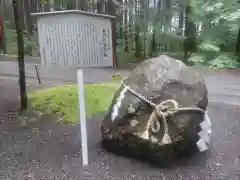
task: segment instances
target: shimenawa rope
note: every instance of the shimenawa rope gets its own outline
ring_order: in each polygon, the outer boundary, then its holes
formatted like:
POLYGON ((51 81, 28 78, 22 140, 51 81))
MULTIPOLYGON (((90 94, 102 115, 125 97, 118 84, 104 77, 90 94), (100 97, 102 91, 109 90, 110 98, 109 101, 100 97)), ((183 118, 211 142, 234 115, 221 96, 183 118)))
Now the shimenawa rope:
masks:
POLYGON ((120 81, 122 85, 132 94, 141 100, 147 103, 152 106, 154 110, 150 116, 149 120, 147 122, 145 130, 142 134, 141 137, 144 139, 149 139, 149 131, 150 127, 152 131, 153 132, 155 133, 160 131, 160 122, 158 121, 161 121, 164 127, 164 133, 163 137, 161 141, 161 144, 169 144, 172 142, 168 132, 168 128, 167 121, 168 117, 180 111, 196 111, 201 112, 205 115, 205 111, 203 109, 196 107, 191 107, 179 108, 179 105, 177 101, 172 99, 167 100, 162 102, 158 104, 156 104, 135 91, 123 82, 127 77, 120 81), (154 123, 156 123, 156 128, 154 127, 154 123))

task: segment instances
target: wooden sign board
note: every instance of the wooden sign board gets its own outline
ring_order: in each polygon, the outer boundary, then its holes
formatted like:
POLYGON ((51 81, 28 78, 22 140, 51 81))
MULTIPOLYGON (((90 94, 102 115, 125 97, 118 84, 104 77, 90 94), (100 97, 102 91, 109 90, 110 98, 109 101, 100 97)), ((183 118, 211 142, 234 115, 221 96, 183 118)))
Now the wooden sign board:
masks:
MULTIPOLYGON (((31 14, 37 18, 37 23, 39 42, 40 47, 41 65, 47 67, 74 67, 78 68, 91 67, 111 67, 116 66, 116 56, 115 29, 113 21, 114 17, 106 15, 102 15, 88 12, 74 10, 70 11, 60 11, 31 14)), ((84 92, 83 73, 82 69, 78 69, 77 73, 79 97, 79 105, 81 133, 81 142, 83 162, 84 166, 88 165, 88 155, 87 132, 85 111, 84 92)))
POLYGON ((58 11, 39 13, 33 13, 32 16, 36 17, 37 21, 38 36, 40 48, 41 64, 47 67, 86 67, 112 67, 116 65, 116 50, 114 34, 116 29, 113 25, 114 16, 103 15, 82 11, 72 10, 70 11, 58 11))

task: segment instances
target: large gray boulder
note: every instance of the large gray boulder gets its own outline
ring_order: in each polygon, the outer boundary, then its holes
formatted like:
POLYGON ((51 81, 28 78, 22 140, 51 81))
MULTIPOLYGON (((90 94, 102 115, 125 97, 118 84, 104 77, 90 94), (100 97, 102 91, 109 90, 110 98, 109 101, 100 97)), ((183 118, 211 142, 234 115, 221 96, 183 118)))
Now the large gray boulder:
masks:
POLYGON ((182 108, 191 107, 193 110, 185 111, 176 111, 171 114, 167 110, 173 110, 173 103, 167 102, 160 112, 154 110, 153 106, 135 95, 128 90, 128 92, 123 84, 115 94, 111 105, 102 123, 102 140, 104 147, 109 150, 123 155, 137 157, 164 165, 171 159, 177 155, 187 152, 195 148, 196 144, 199 140, 200 123, 204 120, 204 113, 208 104, 208 93, 203 79, 200 74, 190 67, 188 67, 181 61, 163 55, 158 57, 146 60, 137 66, 123 82, 133 90, 155 104, 158 104, 166 100, 175 100, 178 104, 178 108, 182 108), (166 125, 161 115, 166 115, 166 125), (204 112, 194 110, 194 108, 198 108, 204 112), (164 130, 168 127, 168 132, 164 130))

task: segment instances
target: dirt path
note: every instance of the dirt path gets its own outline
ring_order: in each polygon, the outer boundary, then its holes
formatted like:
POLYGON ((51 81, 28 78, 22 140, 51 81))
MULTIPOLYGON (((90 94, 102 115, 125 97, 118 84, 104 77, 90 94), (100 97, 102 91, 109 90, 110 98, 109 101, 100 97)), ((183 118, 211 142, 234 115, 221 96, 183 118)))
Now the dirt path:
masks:
MULTIPOLYGON (((101 116, 97 116, 88 121, 90 163, 87 174, 83 172, 82 166, 79 130, 79 125, 73 126, 56 124, 52 121, 48 120, 34 123, 26 129, 20 127, 13 114, 9 115, 9 111, 13 111, 19 108, 19 102, 16 100, 18 96, 18 86, 16 81, 12 80, 0 80, 1 105, 0 112, 0 179, 9 180, 70 180, 85 179, 97 180, 104 179, 108 180, 113 179, 153 179, 210 179, 208 180, 224 179, 237 180, 240 176, 240 154, 239 150, 240 146, 240 107, 235 104, 240 104, 240 99, 238 99, 240 92, 240 87, 239 76, 235 74, 229 74, 215 73, 203 73, 210 92, 209 97, 211 102, 208 110, 213 122, 213 139, 210 152, 203 154, 192 159, 186 164, 175 169, 167 170, 152 168, 145 164, 129 159, 121 157, 117 157, 104 151, 99 147, 100 133, 99 131, 101 116), (227 103, 235 105, 226 105, 227 103)), ((31 91, 35 87, 33 82, 29 82, 29 87, 31 91)))

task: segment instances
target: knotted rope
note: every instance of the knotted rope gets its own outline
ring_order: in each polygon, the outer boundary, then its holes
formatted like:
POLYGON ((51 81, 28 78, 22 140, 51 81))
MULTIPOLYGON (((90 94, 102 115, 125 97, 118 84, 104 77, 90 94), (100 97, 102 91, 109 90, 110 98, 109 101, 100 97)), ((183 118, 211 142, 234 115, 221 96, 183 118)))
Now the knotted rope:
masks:
POLYGON ((205 115, 205 111, 202 109, 197 107, 193 107, 179 108, 179 105, 177 101, 170 99, 162 102, 158 104, 156 104, 135 91, 123 82, 127 77, 121 81, 121 84, 132 94, 141 100, 147 103, 153 107, 154 109, 147 122, 145 129, 146 130, 142 133, 141 138, 145 139, 149 139, 149 130, 151 127, 152 132, 156 133, 160 131, 161 129, 160 125, 160 121, 161 121, 164 127, 164 133, 163 137, 161 141, 161 144, 169 144, 172 142, 170 137, 169 135, 167 121, 168 117, 171 116, 180 111, 196 111, 201 112, 205 115), (156 128, 154 127, 154 123, 156 123, 156 128))

